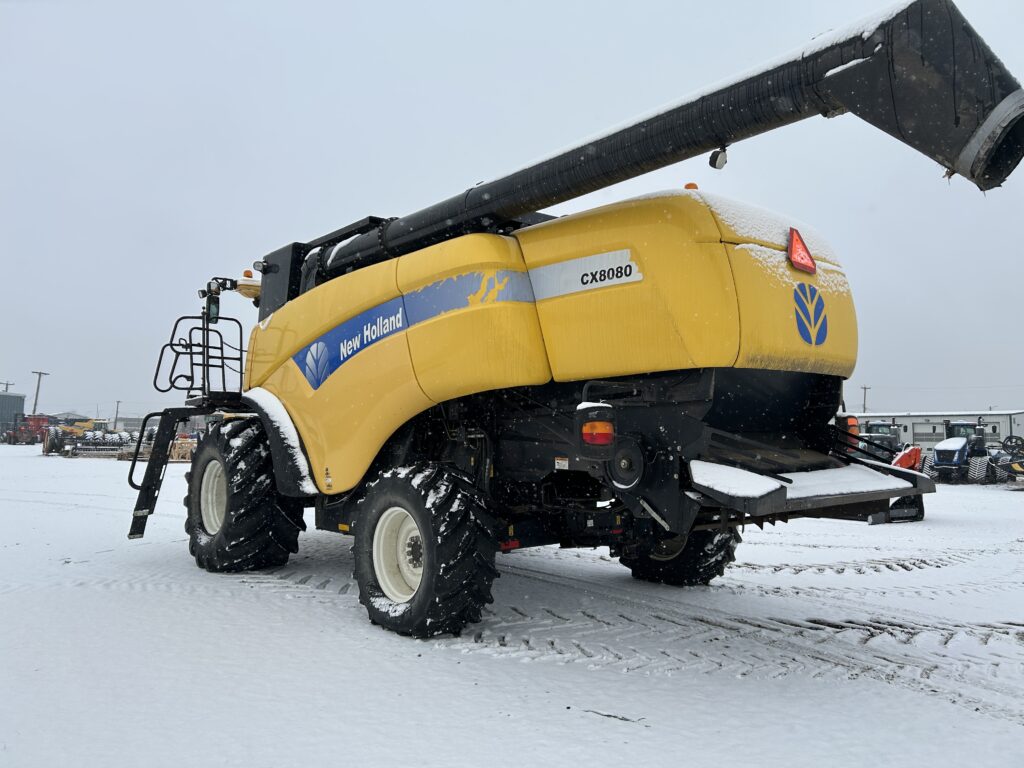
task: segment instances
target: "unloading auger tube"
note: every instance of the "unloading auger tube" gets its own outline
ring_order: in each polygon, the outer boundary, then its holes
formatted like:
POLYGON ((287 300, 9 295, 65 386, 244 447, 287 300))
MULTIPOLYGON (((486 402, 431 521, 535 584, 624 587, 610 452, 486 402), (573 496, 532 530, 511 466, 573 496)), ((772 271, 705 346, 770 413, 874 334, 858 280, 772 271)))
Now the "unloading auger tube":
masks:
POLYGON ((637 122, 504 177, 477 186, 418 212, 392 220, 371 218, 302 246, 299 255, 314 251, 317 283, 357 268, 471 232, 501 231, 528 214, 628 179, 815 115, 832 116, 850 112, 941 164, 949 174, 960 174, 984 191, 1001 185, 1024 155, 1024 91, 950 0, 916 0, 886 15, 817 40, 791 58, 637 122))

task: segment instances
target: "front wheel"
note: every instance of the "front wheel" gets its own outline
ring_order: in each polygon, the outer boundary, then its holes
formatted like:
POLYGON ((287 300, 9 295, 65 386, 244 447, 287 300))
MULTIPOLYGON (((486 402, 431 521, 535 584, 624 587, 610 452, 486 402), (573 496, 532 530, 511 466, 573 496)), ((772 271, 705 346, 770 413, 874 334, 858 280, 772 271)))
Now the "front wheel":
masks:
POLYGON ((676 536, 658 540, 643 548, 633 557, 620 559, 621 563, 631 569, 633 577, 637 579, 676 586, 708 585, 714 578, 723 575, 727 565, 735 560, 735 548, 741 541, 741 536, 734 528, 724 531, 693 531, 687 536, 676 536))
POLYGON ((465 478, 438 465, 427 464, 386 470, 367 486, 366 494, 359 504, 354 525, 355 574, 362 602, 372 622, 400 634, 423 638, 444 633, 458 634, 468 623, 480 621, 483 606, 492 601, 491 585, 497 574, 494 563, 497 548, 492 521, 479 494, 465 478))
POLYGON ((223 422, 214 425, 195 451, 190 471, 186 475, 189 491, 184 500, 187 511, 185 529, 189 536, 189 546, 198 566, 212 572, 235 572, 284 565, 292 553, 298 552, 298 533, 305 529, 302 500, 281 495, 276 488, 269 445, 263 426, 257 416, 223 422))

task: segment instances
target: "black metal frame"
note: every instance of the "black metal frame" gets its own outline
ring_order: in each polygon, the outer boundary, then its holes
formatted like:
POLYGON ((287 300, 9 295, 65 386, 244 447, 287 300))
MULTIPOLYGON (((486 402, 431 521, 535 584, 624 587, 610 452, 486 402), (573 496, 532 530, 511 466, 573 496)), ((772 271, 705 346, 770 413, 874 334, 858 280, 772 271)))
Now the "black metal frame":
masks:
POLYGON ((129 471, 129 485, 139 491, 128 536, 129 539, 143 538, 148 517, 153 513, 160 491, 168 462, 170 447, 175 437, 178 425, 195 415, 200 415, 212 412, 212 408, 199 408, 185 406, 148 414, 144 419, 129 471), (155 417, 160 418, 143 481, 140 485, 134 481, 135 470, 148 422, 155 417))
POLYGON ((831 429, 832 435, 832 453, 838 455, 850 455, 859 454, 871 460, 883 461, 889 463, 901 452, 883 444, 867 439, 863 434, 853 433, 832 425, 831 429), (860 446, 862 444, 868 446, 871 450, 860 446))
POLYGON ((243 367, 242 326, 238 319, 223 317, 218 319, 217 325, 226 324, 232 339, 226 339, 224 329, 211 327, 206 311, 199 315, 179 317, 173 327, 169 341, 162 346, 153 379, 153 385, 156 390, 164 393, 174 390, 185 391, 188 398, 206 398, 229 392, 240 393, 243 367))
POLYGON ((200 315, 179 317, 173 326, 169 341, 162 346, 153 379, 154 388, 161 392, 186 391, 187 405, 147 414, 143 421, 130 464, 128 482, 138 493, 128 538, 140 538, 144 535, 147 519, 154 511, 166 470, 171 445, 176 435, 178 425, 194 416, 208 415, 220 410, 242 407, 241 389, 243 368, 242 325, 237 319, 219 316, 219 294, 221 289, 235 282, 225 278, 214 278, 199 295, 207 301, 200 315), (160 418, 142 482, 136 482, 135 473, 149 423, 153 418, 160 418))

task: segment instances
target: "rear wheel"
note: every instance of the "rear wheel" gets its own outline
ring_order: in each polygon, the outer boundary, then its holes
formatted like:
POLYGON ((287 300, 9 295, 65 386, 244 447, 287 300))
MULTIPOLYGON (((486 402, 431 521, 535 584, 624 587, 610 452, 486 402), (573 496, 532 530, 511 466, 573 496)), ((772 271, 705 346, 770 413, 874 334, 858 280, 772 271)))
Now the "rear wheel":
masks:
POLYGON ((726 531, 694 531, 688 536, 677 536, 660 540, 641 550, 634 558, 620 558, 620 562, 631 569, 634 578, 642 580, 679 586, 707 585, 715 578, 723 575, 727 565, 735 560, 735 548, 741 541, 741 536, 734 528, 726 531))
POLYGON ((198 446, 186 477, 189 491, 184 500, 187 510, 185 529, 189 536, 189 548, 198 566, 212 572, 231 572, 251 570, 285 564, 290 554, 297 552, 299 532, 304 529, 302 500, 280 495, 276 489, 269 446, 262 424, 257 417, 217 423, 198 446))
POLYGON ((371 621, 399 634, 424 637, 445 633, 457 634, 469 623, 479 621, 483 605, 492 602, 491 585, 497 574, 494 563, 497 548, 493 523, 481 498, 467 479, 439 465, 426 464, 387 470, 367 486, 366 496, 359 503, 355 525, 355 573, 362 601, 371 621))

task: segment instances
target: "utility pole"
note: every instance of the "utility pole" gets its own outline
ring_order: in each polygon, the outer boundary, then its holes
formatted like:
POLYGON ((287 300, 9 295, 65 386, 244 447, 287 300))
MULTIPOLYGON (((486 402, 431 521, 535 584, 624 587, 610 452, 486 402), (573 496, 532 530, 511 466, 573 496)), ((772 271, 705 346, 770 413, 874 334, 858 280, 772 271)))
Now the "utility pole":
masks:
POLYGON ((866 403, 867 391, 872 388, 868 386, 862 386, 860 387, 863 391, 862 412, 866 413, 867 411, 866 403))
POLYGON ((11 386, 13 386, 14 382, 2 381, 0 384, 3 384, 5 387, 5 392, 8 392, 11 386))
POLYGON ((119 412, 119 408, 121 401, 117 399, 116 403, 114 420, 113 421, 112 431, 117 432, 117 425, 119 412))
POLYGON ((36 371, 32 371, 33 374, 37 375, 37 383, 32 413, 35 414, 37 413, 38 400, 41 382, 42 377, 50 374, 46 372, 36 371))

